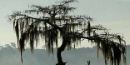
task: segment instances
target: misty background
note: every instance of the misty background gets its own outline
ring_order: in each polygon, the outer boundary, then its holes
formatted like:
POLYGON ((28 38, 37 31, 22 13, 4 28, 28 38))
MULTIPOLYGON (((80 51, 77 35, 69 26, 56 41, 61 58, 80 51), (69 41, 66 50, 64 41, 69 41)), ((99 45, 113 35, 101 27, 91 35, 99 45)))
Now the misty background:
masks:
MULTIPOLYGON (((73 14, 78 15, 87 15, 93 18, 94 20, 95 21, 91 23, 94 24, 100 24, 110 29, 110 32, 115 33, 121 33, 121 35, 123 35, 127 45, 126 47, 127 51, 127 65, 129 65, 130 63, 130 45, 129 41, 130 37, 130 0, 78 0, 78 3, 74 3, 73 6, 77 8, 73 14)), ((0 65, 22 65, 21 61, 20 54, 19 50, 17 49, 15 44, 9 45, 10 42, 15 42, 16 44, 16 36, 14 32, 12 24, 8 21, 8 15, 11 15, 13 12, 18 11, 23 11, 27 9, 28 10, 32 4, 37 5, 46 6, 54 4, 58 1, 56 0, 16 0, 0 0, 0 65)), ((83 44, 82 42, 81 48, 69 50, 69 51, 67 50, 62 53, 63 59, 66 63, 67 61, 67 65, 87 65, 87 61, 89 60, 91 61, 91 65, 104 65, 104 61, 103 57, 102 52, 100 52, 99 59, 97 57, 97 48, 95 47, 91 47, 91 45, 92 44, 86 44, 86 42, 84 42, 83 44), (88 46, 92 48, 89 48, 87 46, 88 46), (85 47, 86 47, 88 48, 82 48, 85 47)), ((52 53, 54 54, 50 54, 44 49, 35 49, 33 54, 31 54, 30 49, 27 48, 23 54, 23 65, 54 65, 57 63, 56 56, 56 52, 52 53)), ((39 44, 40 48, 42 45, 39 44)), ((61 0, 57 0, 59 1, 61 0)))
MULTIPOLYGON (((62 54, 63 58, 64 61, 68 63, 65 65, 87 65, 87 61, 89 61, 90 59, 91 64, 89 65, 104 65, 104 58, 101 51, 99 53, 99 59, 97 56, 97 49, 95 45, 94 47, 90 48, 89 47, 85 48, 81 48, 69 50, 65 50, 62 54)), ((23 65, 55 65, 57 62, 56 53, 56 49, 55 49, 53 54, 50 53, 50 55, 47 50, 43 49, 34 49, 34 51, 31 55, 30 49, 28 47, 25 51, 24 53, 23 51, 23 65)), ((0 46, 0 65, 22 65, 21 60, 20 53, 18 49, 17 49, 15 44, 12 43, 11 45, 8 44, 3 47, 4 46, 0 46)), ((129 65, 130 64, 129 60, 130 62, 130 45, 128 45, 126 46, 127 52, 127 57, 126 55, 127 60, 126 58, 127 62, 127 65, 129 65)))

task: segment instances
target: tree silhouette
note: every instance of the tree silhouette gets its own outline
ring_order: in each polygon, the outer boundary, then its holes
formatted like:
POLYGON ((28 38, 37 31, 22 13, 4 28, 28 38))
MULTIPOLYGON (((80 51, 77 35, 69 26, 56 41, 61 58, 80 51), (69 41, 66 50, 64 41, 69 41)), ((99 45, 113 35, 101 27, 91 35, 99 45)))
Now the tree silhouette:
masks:
POLYGON ((13 26, 16 33, 17 39, 18 47, 21 53, 21 60, 23 63, 22 54, 23 50, 24 52, 25 47, 25 43, 29 43, 31 48, 32 53, 33 51, 34 46, 35 42, 37 44, 40 38, 44 39, 46 48, 48 51, 53 53, 53 48, 56 47, 57 49, 57 57, 58 63, 55 65, 65 65, 65 62, 63 62, 61 54, 65 49, 66 48, 71 49, 71 48, 73 45, 75 49, 76 44, 81 42, 82 40, 86 39, 91 42, 96 44, 97 46, 97 53, 100 49, 104 55, 105 63, 107 65, 107 61, 110 60, 112 65, 119 65, 121 60, 121 57, 123 57, 124 63, 125 65, 126 61, 126 57, 125 42, 123 39, 123 37, 118 34, 114 33, 115 34, 110 34, 106 28, 101 25, 96 25, 92 26, 91 24, 92 18, 82 15, 70 15, 70 12, 74 10, 75 10, 75 8, 68 5, 71 3, 75 1, 76 0, 66 0, 68 1, 63 1, 58 4, 50 6, 45 7, 34 5, 32 5, 32 9, 30 10, 26 10, 23 12, 16 12, 11 15, 10 15, 9 19, 13 22, 13 26), (60 38, 62 42, 58 42, 58 41, 60 38), (58 45, 61 44, 61 46, 58 45))

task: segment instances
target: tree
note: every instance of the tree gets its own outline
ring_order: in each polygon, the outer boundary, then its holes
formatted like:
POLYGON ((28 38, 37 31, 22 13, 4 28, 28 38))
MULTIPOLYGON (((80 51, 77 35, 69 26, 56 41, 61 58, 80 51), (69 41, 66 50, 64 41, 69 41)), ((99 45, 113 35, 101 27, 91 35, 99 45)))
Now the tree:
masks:
POLYGON ((101 25, 96 25, 92 26, 91 24, 92 18, 82 15, 75 16, 77 15, 70 15, 70 12, 74 10, 75 10, 75 8, 68 5, 71 3, 75 1, 76 0, 66 0, 68 1, 63 1, 58 4, 50 6, 45 7, 34 5, 32 5, 33 9, 29 10, 25 10, 24 12, 16 12, 11 15, 10 15, 9 19, 13 22, 14 31, 15 29, 17 39, 18 47, 21 53, 21 60, 23 63, 22 54, 23 50, 24 52, 25 47, 25 43, 29 43, 31 48, 32 53, 33 51, 34 46, 35 42, 37 44, 40 38, 44 39, 46 47, 46 48, 48 51, 53 53, 53 49, 55 45, 57 49, 57 57, 58 63, 55 65, 65 65, 65 62, 63 62, 61 54, 65 49, 66 48, 71 49, 72 46, 74 46, 74 49, 76 44, 81 42, 82 40, 86 39, 91 42, 96 44, 97 46, 97 53, 100 49, 104 55, 105 63, 107 65, 107 61, 110 60, 112 65, 119 65, 121 60, 122 55, 123 57, 124 63, 126 63, 126 57, 125 42, 123 39, 123 37, 118 34, 110 34, 106 28, 101 25), (62 43, 59 43, 58 41, 59 37, 61 39, 62 43), (61 46, 59 46, 57 45, 61 44, 61 46))

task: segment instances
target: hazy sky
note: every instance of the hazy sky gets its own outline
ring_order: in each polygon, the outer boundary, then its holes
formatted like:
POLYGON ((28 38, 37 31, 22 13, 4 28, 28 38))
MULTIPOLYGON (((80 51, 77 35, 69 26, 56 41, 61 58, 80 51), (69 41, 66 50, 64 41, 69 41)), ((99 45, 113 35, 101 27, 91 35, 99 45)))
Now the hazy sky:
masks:
MULTIPOLYGON (((110 29, 110 32, 115 33, 120 33, 124 36, 127 43, 128 44, 130 44, 129 42, 130 38, 130 0, 79 0, 78 2, 73 4, 77 9, 74 13, 75 14, 80 15, 78 14, 83 15, 87 15, 93 18, 94 20, 93 24, 94 23, 99 23, 110 29)), ((34 5, 38 5, 45 6, 50 5, 55 3, 55 1, 62 1, 60 0, 0 0, 0 45, 4 45, 12 42, 16 42, 16 36, 15 36, 13 28, 12 23, 11 24, 8 20, 8 15, 9 15, 16 11, 24 11, 25 9, 29 9, 31 8, 27 6, 31 5, 34 4, 34 5)), ((83 46, 87 45, 84 43, 87 41, 84 41, 83 46)))

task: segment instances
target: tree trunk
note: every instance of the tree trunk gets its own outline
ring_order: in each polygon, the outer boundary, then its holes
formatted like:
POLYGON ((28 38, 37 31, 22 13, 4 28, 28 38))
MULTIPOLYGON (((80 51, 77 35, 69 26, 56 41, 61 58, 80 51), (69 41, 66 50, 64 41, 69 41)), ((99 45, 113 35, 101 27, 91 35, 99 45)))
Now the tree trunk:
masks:
POLYGON ((57 57, 58 63, 55 65, 65 65, 65 62, 63 62, 61 54, 64 50, 66 48, 66 44, 65 43, 67 42, 63 42, 65 41, 64 39, 62 44, 58 49, 57 52, 57 57))

